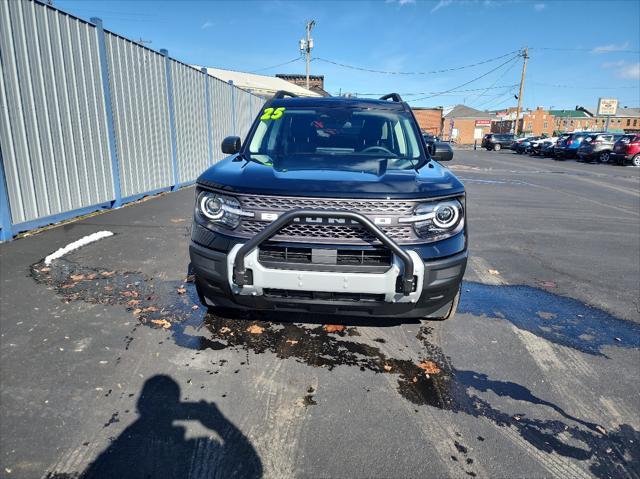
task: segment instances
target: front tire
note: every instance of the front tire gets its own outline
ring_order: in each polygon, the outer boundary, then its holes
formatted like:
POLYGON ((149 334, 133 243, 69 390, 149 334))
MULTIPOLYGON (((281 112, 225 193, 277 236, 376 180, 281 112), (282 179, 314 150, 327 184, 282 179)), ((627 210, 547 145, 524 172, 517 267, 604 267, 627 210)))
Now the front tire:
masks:
POLYGON ((631 160, 631 164, 636 167, 640 167, 640 154, 637 154, 633 156, 631 160))
POLYGON ((608 152, 601 152, 598 157, 598 161, 602 164, 609 163, 610 159, 610 153, 608 152))
POLYGON ((496 144, 495 146, 494 144, 493 150, 495 151, 499 151, 501 150, 501 146, 500 144, 496 144))

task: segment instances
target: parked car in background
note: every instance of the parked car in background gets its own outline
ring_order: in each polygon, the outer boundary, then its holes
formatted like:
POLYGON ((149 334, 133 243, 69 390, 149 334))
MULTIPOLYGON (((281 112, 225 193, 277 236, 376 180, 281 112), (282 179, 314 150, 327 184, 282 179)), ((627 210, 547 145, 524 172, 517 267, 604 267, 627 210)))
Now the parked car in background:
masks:
POLYGON ((429 153, 434 160, 439 161, 451 161, 453 158, 453 150, 450 143, 441 141, 439 137, 433 135, 427 134, 423 134, 424 139, 429 153))
POLYGON ((595 133, 586 136, 580 145, 577 152, 578 161, 590 162, 596 160, 602 163, 608 163, 610 160, 610 155, 613 149, 614 143, 623 136, 610 133, 595 133))
POLYGON ((536 140, 532 140, 529 147, 527 151, 531 156, 537 156, 541 154, 542 146, 546 143, 550 143, 554 144, 557 139, 556 137, 549 138, 544 135, 536 140))
POLYGON ((554 155, 555 147, 559 138, 554 137, 552 139, 548 139, 542 143, 540 148, 539 155, 543 157, 553 157, 554 155), (550 142, 549 140, 554 140, 550 142))
POLYGON ((526 141, 531 137, 525 136, 518 138, 514 138, 514 139, 513 143, 509 147, 511 151, 517 152, 520 147, 520 144, 525 141, 526 141))
POLYGON ((575 132, 570 134, 564 139, 558 142, 555 148, 555 159, 561 160, 571 158, 576 158, 578 149, 585 138, 589 135, 597 134, 594 132, 575 132))
POLYGON ((612 152, 610 156, 612 162, 620 165, 624 165, 628 163, 632 164, 633 166, 640 167, 640 134, 629 134, 623 136, 615 142, 612 152))
POLYGON ((500 151, 503 148, 508 148, 513 144, 515 137, 513 134, 497 134, 491 133, 485 135, 482 140, 481 147, 485 148, 488 150, 500 151))
POLYGON ((529 151, 533 141, 543 138, 539 136, 532 136, 530 137, 526 137, 516 143, 514 150, 517 154, 523 154, 529 151))

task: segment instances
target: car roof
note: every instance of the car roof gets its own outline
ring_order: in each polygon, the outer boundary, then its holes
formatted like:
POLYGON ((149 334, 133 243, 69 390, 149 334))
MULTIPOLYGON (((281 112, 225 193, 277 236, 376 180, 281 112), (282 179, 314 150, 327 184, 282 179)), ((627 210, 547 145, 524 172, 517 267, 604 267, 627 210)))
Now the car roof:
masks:
POLYGON ((404 102, 374 99, 335 97, 287 97, 283 98, 273 99, 268 106, 281 107, 298 107, 302 108, 307 107, 344 108, 364 108, 392 110, 408 110, 408 105, 404 102))

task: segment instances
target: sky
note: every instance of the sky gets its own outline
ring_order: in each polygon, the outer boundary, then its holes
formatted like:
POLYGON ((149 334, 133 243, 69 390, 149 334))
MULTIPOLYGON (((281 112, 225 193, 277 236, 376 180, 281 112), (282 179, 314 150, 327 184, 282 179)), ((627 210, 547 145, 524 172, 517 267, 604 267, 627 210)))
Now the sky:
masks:
POLYGON ((366 97, 396 91, 413 106, 447 106, 463 103, 479 109, 493 110, 515 105, 523 60, 517 53, 527 46, 530 50, 522 105, 528 108, 571 109, 580 106, 595 107, 599 97, 618 98, 621 106, 640 107, 640 1, 516 1, 482 0, 276 1, 53 0, 54 6, 82 18, 98 17, 103 19, 105 28, 132 39, 150 41, 147 46, 156 50, 166 48, 172 57, 187 63, 271 75, 278 73, 305 73, 305 64, 300 55, 298 41, 304 36, 305 20, 315 19, 311 73, 325 75, 325 89, 334 95, 347 92, 366 97), (394 73, 379 73, 340 66, 336 64, 394 73), (274 68, 268 68, 295 59, 292 63, 274 68))

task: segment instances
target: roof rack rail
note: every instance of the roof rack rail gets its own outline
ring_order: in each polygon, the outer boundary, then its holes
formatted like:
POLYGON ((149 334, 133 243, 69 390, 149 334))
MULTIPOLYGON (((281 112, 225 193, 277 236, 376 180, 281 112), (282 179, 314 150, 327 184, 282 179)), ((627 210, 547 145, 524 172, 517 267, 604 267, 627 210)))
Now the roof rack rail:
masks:
POLYGON ((272 98, 273 99, 280 99, 286 97, 286 96, 294 98, 298 97, 299 96, 295 94, 284 90, 280 90, 276 92, 272 98))
POLYGON ((380 100, 386 100, 390 99, 394 101, 395 102, 401 102, 403 101, 400 95, 396 93, 390 93, 380 97, 380 100))

